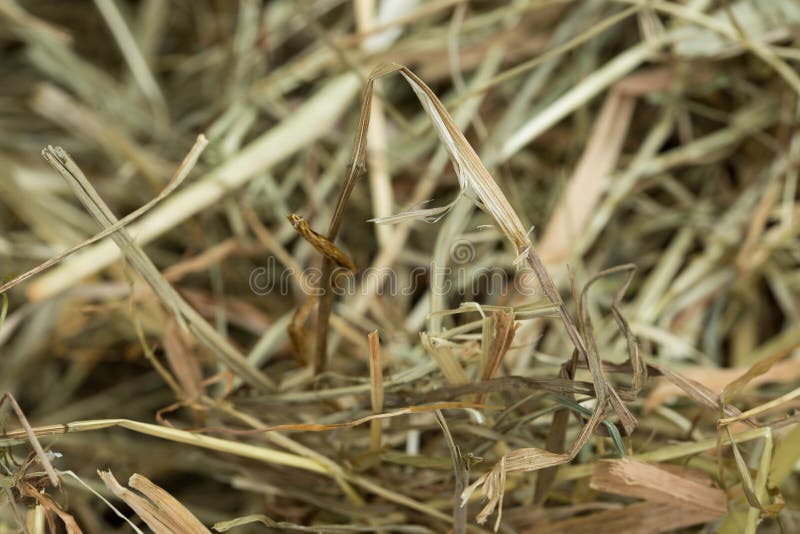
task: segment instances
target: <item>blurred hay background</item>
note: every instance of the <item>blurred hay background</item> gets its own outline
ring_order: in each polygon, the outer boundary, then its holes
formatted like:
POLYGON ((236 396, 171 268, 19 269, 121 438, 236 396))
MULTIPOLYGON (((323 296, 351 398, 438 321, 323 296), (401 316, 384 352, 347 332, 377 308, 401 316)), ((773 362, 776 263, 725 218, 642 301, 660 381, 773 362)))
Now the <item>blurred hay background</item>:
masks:
POLYGON ((0 461, 0 532, 202 532, 204 528, 237 532, 604 532, 790 532, 800 530, 800 430, 795 413, 800 395, 800 135, 798 129, 800 6, 795 0, 535 0, 500 2, 443 0, 91 1, 0 0, 0 246, 4 296, 0 346, 0 392, 6 393, 0 461), (356 266, 342 291, 318 298, 322 251, 331 261, 341 254, 356 266), (505 198, 482 181, 469 182, 470 144, 505 198), (431 88, 428 97, 409 73, 369 78, 376 65, 402 63, 431 88), (362 90, 373 87, 368 130, 360 139, 362 90), (301 236, 285 217, 292 213, 309 224, 301 236), (629 263, 638 268, 623 296, 626 277, 629 263), (550 275, 534 272, 538 257, 550 275), (85 243, 103 229, 110 237, 85 243))

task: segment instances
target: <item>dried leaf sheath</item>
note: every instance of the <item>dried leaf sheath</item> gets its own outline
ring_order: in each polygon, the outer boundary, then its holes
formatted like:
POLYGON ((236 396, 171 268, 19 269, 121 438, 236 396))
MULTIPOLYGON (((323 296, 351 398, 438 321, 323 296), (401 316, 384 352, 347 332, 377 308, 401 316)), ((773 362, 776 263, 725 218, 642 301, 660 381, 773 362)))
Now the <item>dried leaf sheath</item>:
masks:
POLYGON ((286 217, 294 229, 324 257, 339 266, 355 272, 356 268, 351 259, 329 239, 314 231, 303 217, 295 214, 291 214, 286 217))

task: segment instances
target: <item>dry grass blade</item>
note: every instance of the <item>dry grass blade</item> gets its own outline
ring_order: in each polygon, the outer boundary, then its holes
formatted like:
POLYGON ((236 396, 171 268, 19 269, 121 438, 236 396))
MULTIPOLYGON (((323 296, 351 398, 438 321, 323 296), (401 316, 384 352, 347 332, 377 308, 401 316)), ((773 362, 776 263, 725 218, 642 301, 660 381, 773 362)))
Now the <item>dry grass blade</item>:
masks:
MULTIPOLYGON (((32 430, 36 437, 52 436, 70 433, 91 431, 119 426, 140 433, 180 443, 189 444, 198 447, 236 455, 268 463, 272 462, 282 465, 295 467, 318 473, 325 473, 329 471, 318 462, 304 457, 250 444, 235 442, 198 434, 182 430, 142 422, 118 419, 109 420, 89 420, 36 428, 32 430)), ((0 439, 0 444, 4 445, 18 443, 27 439, 25 430, 5 432, 0 439)))
POLYGON ((726 426, 738 421, 749 419, 768 411, 771 411, 799 397, 800 397, 800 388, 796 388, 790 392, 775 398, 756 407, 745 411, 738 415, 719 419, 718 422, 719 425, 726 426))
MULTIPOLYGON (((664 366, 649 364, 653 369, 663 375, 673 386, 704 406, 711 408, 717 411, 721 409, 727 414, 732 416, 736 416, 740 414, 739 410, 732 406, 725 406, 720 402, 719 395, 699 382, 686 377, 664 366)), ((655 405, 651 401, 650 406, 655 405)))
POLYGON ((165 110, 165 103, 163 95, 154 76, 142 54, 121 13, 117 7, 114 0, 95 0, 95 4, 108 25, 126 61, 142 91, 163 114, 165 110))
POLYGON ((431 120, 438 135, 448 152, 458 177, 461 189, 474 191, 486 211, 491 214, 502 230, 520 252, 527 250, 530 244, 527 234, 519 218, 474 150, 455 123, 447 110, 432 90, 410 70, 401 65, 384 65, 375 69, 369 77, 373 80, 395 72, 400 72, 414 91, 431 120))
MULTIPOLYGON (((475 393, 482 394, 507 391, 522 394, 530 393, 536 391, 557 394, 571 394, 594 395, 594 389, 591 383, 561 378, 545 378, 512 376, 510 377, 501 377, 475 383, 471 383, 459 386, 446 386, 430 392, 414 395, 413 399, 419 402, 432 402, 455 398, 475 393)), ((403 398, 402 402, 406 403, 412 398, 403 398)))
POLYGON ((268 517, 262 514, 254 514, 241 517, 235 519, 214 524, 213 529, 218 532, 224 532, 233 528, 252 523, 258 522, 268 527, 279 527, 280 525, 268 517))
MULTIPOLYGON (((730 426, 725 426, 724 429, 733 452, 734 459, 738 475, 742 482, 742 490, 750 508, 747 512, 744 519, 744 529, 741 525, 733 526, 740 522, 738 511, 732 510, 728 516, 726 522, 719 528, 723 532, 729 532, 734 528, 740 529, 748 534, 755 533, 758 523, 761 518, 775 517, 783 508, 783 502, 779 499, 774 502, 767 487, 767 479, 770 469, 773 447, 772 429, 768 427, 764 428, 762 433, 759 437, 763 439, 763 447, 761 448, 757 474, 754 481, 748 463, 744 458, 740 450, 739 445, 731 430, 730 426)), ((719 453, 721 447, 721 440, 717 448, 719 453)), ((717 436, 723 435, 721 429, 717 436)))

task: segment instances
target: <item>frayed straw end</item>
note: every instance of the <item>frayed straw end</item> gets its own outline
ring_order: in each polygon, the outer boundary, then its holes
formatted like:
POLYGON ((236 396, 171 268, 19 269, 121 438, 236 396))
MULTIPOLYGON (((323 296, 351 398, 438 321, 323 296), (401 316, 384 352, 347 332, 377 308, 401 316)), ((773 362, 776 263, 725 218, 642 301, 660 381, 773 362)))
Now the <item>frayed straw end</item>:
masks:
POLYGON ((461 191, 456 198, 451 202, 443 206, 413 210, 389 216, 370 219, 368 221, 377 224, 396 224, 410 220, 417 220, 429 223, 436 223, 450 211, 463 194, 461 191))

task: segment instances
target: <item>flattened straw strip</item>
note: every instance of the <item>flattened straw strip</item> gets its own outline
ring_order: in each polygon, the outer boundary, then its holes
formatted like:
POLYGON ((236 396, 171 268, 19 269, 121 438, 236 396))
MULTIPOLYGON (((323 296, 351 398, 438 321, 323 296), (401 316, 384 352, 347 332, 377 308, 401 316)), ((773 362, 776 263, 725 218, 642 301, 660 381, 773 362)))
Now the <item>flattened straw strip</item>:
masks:
POLYGON ((706 511, 712 518, 719 518, 727 512, 727 497, 722 490, 670 471, 658 465, 627 459, 619 460, 600 460, 595 463, 590 484, 592 488, 600 491, 674 505, 678 508, 706 511))

